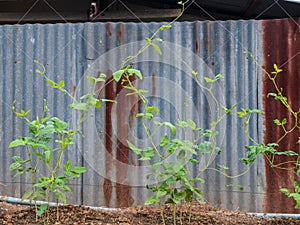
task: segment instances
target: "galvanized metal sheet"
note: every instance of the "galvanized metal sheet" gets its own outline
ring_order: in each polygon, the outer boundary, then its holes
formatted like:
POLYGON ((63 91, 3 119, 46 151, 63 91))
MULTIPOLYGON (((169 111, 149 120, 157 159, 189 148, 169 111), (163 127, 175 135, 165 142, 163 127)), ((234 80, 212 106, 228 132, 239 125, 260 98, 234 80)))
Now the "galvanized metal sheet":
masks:
MULTIPOLYGON (((78 96, 87 92, 89 87, 85 75, 97 76, 101 72, 106 73, 111 80, 112 71, 118 70, 123 58, 137 52, 144 42, 145 38, 151 36, 162 23, 86 23, 84 24, 61 24, 0 26, 1 41, 0 50, 2 62, 0 66, 0 84, 2 88, 1 129, 1 180, 6 186, 1 187, 1 194, 19 197, 24 191, 28 180, 22 178, 13 183, 8 168, 12 155, 20 152, 7 149, 10 141, 27 131, 25 125, 11 113, 10 106, 14 99, 18 99, 18 106, 28 109, 32 107, 34 117, 41 112, 43 97, 47 99, 52 114, 67 120, 72 124, 79 116, 67 108, 71 100, 59 91, 54 91, 34 72, 37 67, 33 62, 35 58, 45 65, 50 78, 58 81, 62 79, 66 80, 66 88, 78 96)), ((135 67, 141 70, 145 76, 143 81, 135 81, 138 87, 150 90, 148 96, 150 103, 158 105, 162 112, 156 119, 174 122, 179 118, 193 119, 204 128, 209 128, 209 124, 216 118, 217 108, 212 97, 196 83, 190 69, 198 71, 199 81, 204 82, 204 77, 212 77, 220 72, 225 77, 217 83, 213 90, 223 106, 228 107, 237 102, 237 108, 262 108, 261 72, 243 52, 248 50, 261 60, 262 56, 261 37, 261 21, 243 21, 175 23, 173 28, 157 35, 165 41, 159 44, 163 52, 161 57, 152 47, 133 61, 135 67)), ((86 166, 88 170, 81 181, 74 181, 75 194, 70 197, 70 203, 100 206, 104 205, 112 207, 142 204, 149 194, 145 187, 147 169, 128 148, 125 140, 129 139, 140 146, 147 145, 148 141, 143 130, 134 115, 139 109, 140 103, 136 97, 126 98, 127 92, 118 85, 108 81, 99 98, 117 99, 117 104, 108 103, 99 110, 90 112, 95 115, 86 122, 82 128, 86 137, 76 139, 76 148, 69 150, 64 156, 64 160, 71 159, 78 165, 86 166)), ((262 159, 244 176, 232 180, 212 171, 204 173, 205 183, 202 187, 209 203, 222 207, 252 211, 261 211, 265 184, 264 161, 262 159), (244 185, 244 190, 240 191, 233 187, 225 187, 234 184, 244 185)), ((219 125, 220 133, 218 143, 223 150, 222 154, 211 162, 212 168, 222 163, 231 168, 230 173, 235 174, 243 172, 245 168, 241 163, 237 163, 239 158, 245 156, 244 145, 251 144, 243 135, 243 121, 229 116, 219 125)), ((249 125, 249 132, 256 139, 262 142, 262 119, 254 116, 249 125)), ((193 167, 194 174, 199 168, 193 167)), ((162 133, 168 132, 167 128, 162 133)))

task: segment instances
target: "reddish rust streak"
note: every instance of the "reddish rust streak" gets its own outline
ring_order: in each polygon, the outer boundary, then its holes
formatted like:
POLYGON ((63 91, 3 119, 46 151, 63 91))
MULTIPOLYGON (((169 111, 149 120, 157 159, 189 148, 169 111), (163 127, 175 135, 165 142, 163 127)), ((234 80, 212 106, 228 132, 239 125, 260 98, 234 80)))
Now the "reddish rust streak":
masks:
POLYGON ((107 29, 107 33, 109 36, 110 38, 112 35, 112 24, 111 23, 107 23, 107 27, 106 25, 107 29))
POLYGON ((152 77, 152 95, 154 99, 156 96, 156 74, 157 73, 153 72, 152 77))
POLYGON ((119 33, 118 31, 119 37, 119 41, 121 45, 123 42, 124 26, 125 25, 121 24, 119 26, 119 33))
POLYGON ((77 89, 76 85, 73 85, 72 90, 73 96, 75 96, 76 90, 77 89))
MULTIPOLYGON (((116 174, 117 178, 116 190, 117 200, 118 207, 128 207, 132 202, 130 194, 130 188, 128 184, 127 177, 128 170, 127 166, 129 162, 129 148, 127 144, 129 129, 128 120, 127 116, 130 111, 129 106, 129 99, 126 95, 131 92, 123 87, 124 84, 126 87, 126 83, 122 84, 120 81, 117 85, 117 96, 118 94, 117 100, 118 104, 117 105, 117 151, 116 158, 118 162, 122 162, 117 164, 117 170, 116 174)), ((131 76, 131 83, 136 79, 135 76, 131 76)))
MULTIPOLYGON (((107 102, 106 105, 106 113, 105 134, 105 146, 106 150, 105 154, 106 160, 105 162, 106 174, 105 180, 103 186, 105 201, 106 206, 109 208, 112 195, 112 181, 111 183, 110 178, 112 175, 112 169, 113 163, 112 159, 113 143, 112 138, 113 132, 112 117, 112 113, 113 103, 107 102)), ((107 73, 108 81, 106 82, 105 91, 105 98, 108 99, 114 100, 116 98, 115 87, 114 89, 115 84, 112 77, 112 71, 107 71, 107 73)))
MULTIPOLYGON (((281 19, 279 20, 262 21, 263 29, 264 68, 269 72, 274 71, 273 64, 276 63, 284 72, 278 76, 276 80, 279 87, 283 89, 283 95, 287 97, 290 104, 294 111, 298 111, 300 104, 300 88, 300 80, 298 77, 300 73, 299 63, 300 55, 296 55, 300 50, 299 40, 300 36, 300 30, 292 19, 281 19)), ((297 179, 293 172, 279 169, 271 168, 266 162, 266 193, 264 207, 264 212, 287 213, 296 213, 295 204, 294 200, 280 193, 279 189, 282 187, 292 188, 293 181, 297 179)), ((282 129, 274 124, 273 120, 287 118, 287 130, 293 126, 295 119, 281 103, 271 98, 267 98, 267 94, 271 92, 276 93, 272 82, 263 75, 264 113, 265 111, 264 122, 265 127, 264 140, 265 143, 269 143, 276 142, 284 133, 282 129)), ((298 152, 298 147, 296 143, 300 134, 299 129, 296 129, 295 131, 287 135, 279 144, 278 150, 293 150, 298 152)), ((292 157, 276 157, 274 164, 296 159, 292 157)), ((291 164, 286 167, 292 168, 295 165, 291 164)))
POLYGON ((195 47, 195 54, 198 54, 199 52, 199 44, 197 39, 196 38, 195 47))

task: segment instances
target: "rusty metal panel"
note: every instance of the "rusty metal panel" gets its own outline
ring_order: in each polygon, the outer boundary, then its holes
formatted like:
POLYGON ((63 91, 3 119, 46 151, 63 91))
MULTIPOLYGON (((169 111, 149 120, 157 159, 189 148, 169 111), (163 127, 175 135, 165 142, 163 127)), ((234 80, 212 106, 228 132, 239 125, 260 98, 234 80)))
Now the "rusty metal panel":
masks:
MULTIPOLYGON (((199 78, 202 82, 204 76, 213 76, 219 73, 223 74, 225 78, 218 83, 214 90, 223 105, 227 107, 238 102, 237 108, 261 108, 261 71, 242 52, 249 51, 261 58, 261 27, 259 21, 229 21, 227 22, 208 22, 176 23, 169 32, 163 32, 160 36, 164 41, 161 45, 163 56, 159 56, 154 49, 149 49, 132 63, 143 72, 145 77, 143 81, 135 81, 138 86, 151 91, 150 98, 153 104, 157 104, 161 109, 161 114, 158 119, 175 122, 177 118, 184 116, 194 120, 205 128, 209 128, 209 124, 215 115, 216 108, 210 96, 201 89, 182 62, 183 59, 193 68, 199 72, 199 78)), ((105 92, 101 97, 113 98, 119 102, 115 105, 109 104, 102 108, 95 120, 90 122, 84 129, 94 134, 84 140, 86 146, 91 143, 87 150, 83 150, 86 164, 95 173, 84 177, 84 184, 94 184, 84 186, 84 204, 96 205, 104 204, 111 207, 116 206, 125 206, 133 204, 142 204, 149 193, 144 187, 147 170, 128 149, 125 139, 129 139, 141 146, 146 146, 147 142, 145 133, 138 124, 134 116, 138 109, 139 105, 134 98, 125 100, 126 92, 118 85, 110 83, 105 88, 105 92), (96 123, 94 131, 89 127, 96 123), (99 132, 101 137, 95 140, 99 132)), ((149 37, 161 24, 157 23, 138 24, 134 23, 107 23, 105 24, 86 24, 84 33, 89 41, 86 47, 89 58, 94 60, 89 66, 86 73, 95 75, 101 72, 109 74, 121 65, 121 60, 129 54, 133 54, 142 46, 144 37, 149 37)), ((261 211, 264 192, 264 161, 259 158, 259 163, 255 165, 247 175, 234 180, 227 179, 213 172, 208 172, 203 175, 207 181, 203 188, 207 200, 212 204, 233 209, 237 208, 250 211, 261 211), (239 184, 244 186, 244 192, 230 187, 225 186, 239 184)), ((215 159, 211 165, 224 164, 233 169, 229 172, 236 175, 245 169, 242 164, 237 163, 239 158, 245 156, 243 146, 250 144, 243 136, 243 122, 236 118, 228 117, 220 126, 221 130, 218 142, 223 151, 219 159, 215 159)), ((261 118, 257 117, 252 120, 250 126, 250 132, 253 137, 261 142, 263 128, 261 118)), ((197 171, 196 167, 192 170, 197 171)))
MULTIPOLYGON (((300 83, 299 78, 300 70, 299 66, 300 56, 299 54, 300 50, 299 40, 300 36, 299 23, 300 19, 281 19, 283 20, 262 21, 263 31, 263 42, 264 60, 263 67, 269 72, 274 71, 273 65, 277 64, 279 68, 283 69, 283 73, 280 74, 276 80, 278 87, 282 88, 283 95, 287 97, 293 111, 297 112, 300 106, 299 95, 299 87, 300 83)), ((295 123, 295 119, 299 120, 299 116, 294 117, 282 104, 271 97, 267 98, 267 93, 277 93, 272 82, 265 76, 263 80, 264 89, 263 87, 264 110, 265 114, 264 121, 265 128, 264 139, 266 143, 271 143, 276 142, 280 139, 278 151, 291 150, 299 153, 299 147, 297 143, 299 135, 299 131, 298 127, 293 132, 289 132, 283 139, 284 131, 274 124, 273 120, 278 119, 281 121, 285 118, 287 119, 286 129, 291 130, 295 123)), ((270 212, 299 212, 294 208, 295 202, 279 192, 280 187, 288 187, 293 190, 293 181, 297 179, 296 175, 291 171, 272 168, 266 164, 266 184, 265 211, 270 212)), ((279 165, 281 162, 296 160, 292 157, 276 157, 274 163, 279 165)), ((292 168, 294 164, 290 164, 283 167, 292 168)))
MULTIPOLYGON (((0 179, 6 186, 1 187, 1 194, 19 197, 24 191, 29 181, 22 178, 13 183, 8 167, 12 154, 19 152, 7 149, 10 141, 27 131, 23 123, 12 115, 10 109, 13 99, 21 99, 18 106, 25 108, 33 108, 33 115, 39 115, 43 98, 47 98, 51 113, 56 116, 61 116, 72 124, 78 119, 78 115, 67 108, 71 101, 64 94, 52 90, 34 70, 38 67, 32 62, 35 58, 45 65, 50 78, 57 80, 65 79, 67 88, 79 96, 90 91, 85 75, 96 76, 101 72, 108 74, 108 79, 99 98, 116 99, 118 104, 106 103, 99 109, 89 112, 95 117, 90 117, 82 127, 85 137, 78 137, 75 148, 69 150, 64 159, 71 159, 78 165, 85 165, 89 169, 81 181, 74 181, 75 195, 70 196, 70 203, 112 207, 142 204, 149 193, 145 188, 147 169, 126 146, 127 138, 141 147, 149 144, 144 131, 134 116, 141 106, 139 101, 134 97, 126 97, 127 92, 118 85, 110 81, 113 72, 120 67, 122 59, 129 55, 136 53, 143 44, 145 38, 151 36, 161 23, 81 23, 75 24, 20 25, 0 27, 0 51, 1 61, 0 68, 1 102, 1 168, 0 179)), ((196 83, 187 65, 198 72, 198 78, 202 83, 205 77, 212 77, 220 72, 225 77, 218 82, 213 91, 225 108, 237 103, 237 108, 262 108, 261 71, 243 52, 248 51, 253 53, 258 59, 262 61, 261 21, 251 21, 201 22, 184 22, 174 24, 173 28, 158 35, 165 41, 159 43, 163 52, 162 57, 151 47, 133 62, 136 68, 140 69, 145 76, 142 81, 134 80, 138 87, 150 90, 148 97, 152 104, 157 104, 161 110, 160 116, 155 119, 175 122, 178 117, 194 120, 204 128, 208 128, 211 121, 216 118, 216 107, 211 96, 196 83)), ((256 163, 247 175, 233 180, 224 177, 212 171, 203 174, 207 182, 202 187, 208 202, 221 207, 261 212, 265 189, 265 165, 262 158, 256 163), (244 190, 240 191, 233 187, 225 187, 233 184, 244 185, 244 190)), ((220 131, 218 143, 224 152, 210 163, 213 168, 219 163, 227 165, 233 175, 244 171, 245 167, 241 163, 237 163, 238 158, 245 156, 244 145, 252 144, 243 136, 243 122, 237 118, 228 117, 219 125, 220 131)), ((251 121, 249 131, 253 138, 261 142, 263 130, 262 119, 254 117, 251 121)), ((164 129, 161 134, 169 131, 164 129)), ((196 166, 192 171, 197 172, 196 166)))

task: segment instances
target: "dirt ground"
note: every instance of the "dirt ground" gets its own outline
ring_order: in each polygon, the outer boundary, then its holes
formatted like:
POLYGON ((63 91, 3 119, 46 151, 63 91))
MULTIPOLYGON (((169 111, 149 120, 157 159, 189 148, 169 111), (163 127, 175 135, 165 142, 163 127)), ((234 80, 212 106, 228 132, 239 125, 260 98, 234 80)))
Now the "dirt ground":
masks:
MULTIPOLYGON (((45 221, 45 218, 39 218, 38 222, 36 219, 34 207, 12 204, 4 202, 0 202, 0 225, 38 225, 42 224, 61 225, 101 225, 99 224, 112 225, 116 224, 123 225, 159 225, 163 224, 160 211, 158 207, 150 206, 142 206, 119 209, 111 211, 94 210, 88 207, 68 205, 59 207, 59 219, 57 223, 56 218, 56 208, 52 206, 48 213, 48 222, 45 221)), ((244 212, 224 210, 220 210, 215 207, 194 203, 192 209, 192 214, 190 218, 190 224, 196 225, 200 224, 211 225, 224 224, 222 225, 250 224, 261 225, 265 224, 300 225, 300 220, 292 218, 268 218, 258 217, 244 212)), ((165 224, 169 225, 173 224, 172 206, 164 206, 164 214, 165 224)), ((176 223, 177 224, 189 225, 189 210, 187 206, 183 206, 182 223, 180 223, 179 218, 176 223)), ((179 213, 177 210, 177 217, 179 217, 179 213)))

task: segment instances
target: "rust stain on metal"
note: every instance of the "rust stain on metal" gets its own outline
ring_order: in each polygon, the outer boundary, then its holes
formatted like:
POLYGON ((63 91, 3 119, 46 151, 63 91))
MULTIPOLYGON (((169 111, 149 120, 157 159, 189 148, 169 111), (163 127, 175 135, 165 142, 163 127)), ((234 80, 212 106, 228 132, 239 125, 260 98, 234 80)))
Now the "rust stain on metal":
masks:
MULTIPOLYGON (((117 85, 117 110, 117 145, 116 160, 118 161, 116 174, 117 180, 116 188, 117 206, 120 207, 129 207, 132 203, 132 198, 130 195, 130 187, 131 186, 127 185, 128 181, 128 168, 127 166, 129 162, 129 148, 127 144, 127 141, 129 133, 128 113, 130 113, 129 104, 130 100, 126 95, 131 92, 127 89, 123 88, 123 85, 127 85, 125 81, 122 85, 120 81, 117 85)), ((135 81, 135 76, 131 76, 131 82, 135 81)))
MULTIPOLYGON (((106 177, 103 186, 103 190, 105 199, 105 203, 108 208, 109 208, 112 195, 112 183, 110 179, 112 175, 112 171, 113 163, 112 159, 113 145, 112 134, 113 136, 113 126, 112 115, 113 103, 111 102, 107 102, 106 105, 106 113, 105 134, 105 149, 106 147, 105 156, 106 157, 105 166, 106 171, 105 173, 106 177)), ((108 79, 105 86, 105 98, 113 100, 116 99, 115 84, 112 77, 112 71, 108 70, 110 71, 107 71, 107 75, 108 79)))
POLYGON ((73 85, 72 88, 72 94, 73 92, 72 96, 74 97, 77 89, 76 85, 73 85))
MULTIPOLYGON (((117 207, 126 207, 130 206, 135 202, 131 195, 131 190, 128 184, 128 166, 130 154, 129 148, 127 144, 127 138, 128 140, 130 122, 128 116, 130 114, 135 115, 135 109, 138 107, 129 108, 132 102, 136 102, 135 96, 125 96, 130 92, 122 86, 127 85, 126 82, 122 84, 120 81, 117 85, 114 81, 111 69, 106 73, 108 78, 104 86, 105 95, 105 99, 116 100, 117 104, 110 102, 106 103, 105 113, 106 117, 105 130, 105 149, 106 147, 105 156, 105 178, 103 188, 105 203, 108 208, 111 205, 113 189, 113 185, 111 179, 113 175, 112 172, 116 170, 116 183, 114 186, 116 194, 116 203, 117 207), (113 124, 116 120, 117 130, 117 142, 115 145, 113 138, 113 124), (114 107, 116 107, 116 112, 114 111, 114 107)), ((132 76, 130 80, 133 84, 136 78, 136 77, 132 76)), ((99 91, 102 87, 98 87, 99 91)))
POLYGON ((156 76, 157 76, 155 72, 153 72, 152 75, 152 95, 154 99, 156 96, 156 76))
POLYGON ((111 37, 112 35, 112 24, 111 23, 107 23, 106 29, 107 27, 106 31, 107 29, 107 32, 108 36, 111 37))
POLYGON ((194 29, 193 27, 194 32, 193 30, 195 42, 195 54, 198 55, 199 51, 199 39, 200 41, 199 34, 202 32, 199 32, 199 25, 198 21, 196 21, 192 24, 194 24, 194 29))
POLYGON ((199 52, 199 47, 198 40, 196 38, 195 47, 195 54, 198 54, 199 52))
POLYGON ((119 37, 119 41, 121 45, 123 43, 124 31, 124 26, 125 25, 121 24, 120 23, 118 33, 119 37))
MULTIPOLYGON (((300 30, 299 28, 300 18, 296 23, 294 19, 281 19, 279 20, 267 20, 262 22, 263 32, 264 68, 269 72, 274 71, 273 65, 277 64, 283 71, 276 80, 278 85, 283 91, 283 95, 288 98, 288 102, 296 113, 300 107, 300 88, 300 81, 299 77, 300 73, 299 63, 300 59, 300 47, 299 43, 300 37, 300 30)), ((295 204, 293 198, 288 198, 278 190, 282 187, 286 187, 292 189, 293 183, 297 178, 293 171, 271 168, 266 161, 266 193, 264 207, 264 212, 287 213, 294 213, 298 211, 294 208, 295 204)), ((270 80, 263 74, 263 88, 264 126, 265 124, 264 139, 264 143, 273 143, 280 139, 284 133, 281 127, 277 126, 273 121, 276 119, 281 120, 287 118, 286 130, 292 129, 295 122, 295 117, 289 113, 287 109, 280 102, 271 97, 267 98, 267 93, 276 93, 274 86, 270 80)), ((299 146, 296 144, 300 135, 299 129, 297 129, 286 135, 279 144, 278 150, 292 150, 299 153, 299 146)), ((275 165, 290 160, 296 160, 292 157, 284 157, 280 156, 275 158, 275 165)), ((291 168, 295 165, 291 164, 285 167, 291 168)))

